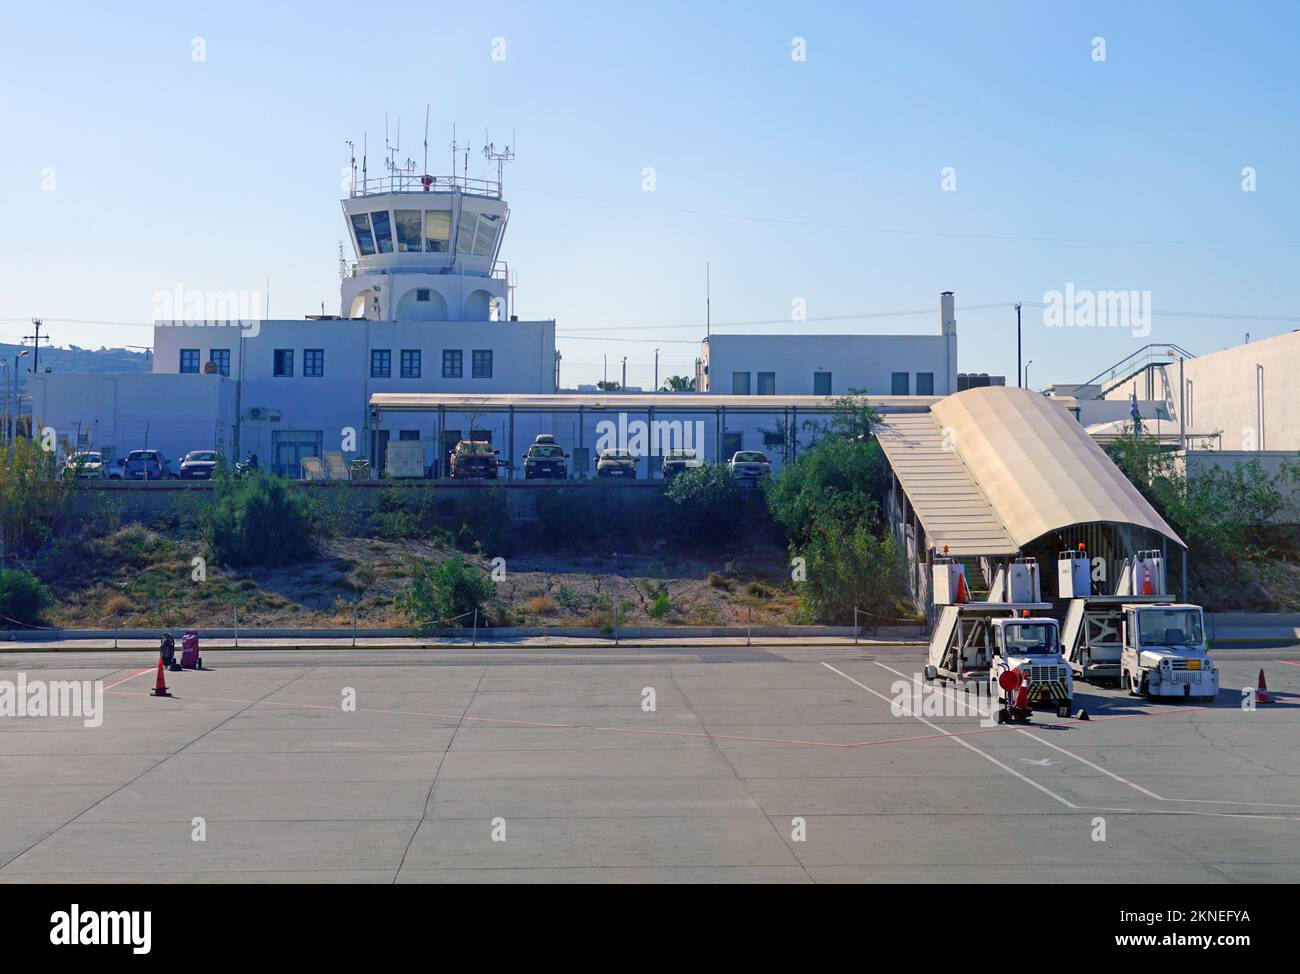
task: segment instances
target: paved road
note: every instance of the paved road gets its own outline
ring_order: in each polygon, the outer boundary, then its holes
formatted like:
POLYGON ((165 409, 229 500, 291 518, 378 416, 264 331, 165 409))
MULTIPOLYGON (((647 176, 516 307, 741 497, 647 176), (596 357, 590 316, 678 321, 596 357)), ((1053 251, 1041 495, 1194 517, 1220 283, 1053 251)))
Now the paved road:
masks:
POLYGON ((721 881, 788 882, 881 881, 1296 882, 1300 868, 1300 649, 1221 651, 1225 688, 1252 686, 1261 666, 1280 702, 1247 713, 1232 688, 1212 707, 1149 704, 1110 689, 1085 689, 1078 698, 1094 715, 1087 724, 1043 714, 1030 729, 983 727, 976 717, 942 716, 947 693, 926 690, 917 715, 890 705, 920 669, 923 650, 913 646, 624 647, 207 652, 211 672, 169 674, 174 698, 149 697, 157 655, 75 653, 0 655, 0 680, 101 679, 106 687, 104 724, 91 729, 75 718, 0 719, 0 881, 721 881), (647 687, 654 691, 654 711, 643 710, 647 687), (341 704, 354 691, 355 711, 341 704))

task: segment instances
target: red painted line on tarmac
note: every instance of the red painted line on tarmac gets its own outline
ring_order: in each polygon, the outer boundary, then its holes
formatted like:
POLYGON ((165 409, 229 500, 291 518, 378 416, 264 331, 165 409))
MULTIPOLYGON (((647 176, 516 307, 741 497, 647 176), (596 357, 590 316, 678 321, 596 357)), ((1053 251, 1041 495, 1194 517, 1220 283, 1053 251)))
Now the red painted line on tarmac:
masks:
MULTIPOLYGON (((684 737, 748 743, 765 743, 837 749, 853 749, 884 745, 901 744, 1010 731, 1017 727, 1006 726, 877 740, 845 743, 731 735, 724 735, 696 732, 531 721, 514 719, 480 717, 374 708, 358 708, 357 712, 362 713, 423 717, 454 722, 473 722, 544 729, 571 730, 582 730, 650 736, 684 737)), ((231 698, 187 697, 197 701, 263 705, 340 712, 338 706, 272 701, 253 701, 231 698)), ((128 691, 117 691, 123 695, 137 695, 128 691)))
POLYGON ((137 672, 118 680, 104 688, 106 692, 119 685, 147 673, 151 673, 156 671, 156 667, 147 667, 137 672))
POLYGON ((1288 660, 1281 660, 1280 662, 1284 663, 1284 664, 1296 666, 1300 666, 1300 661, 1288 660))

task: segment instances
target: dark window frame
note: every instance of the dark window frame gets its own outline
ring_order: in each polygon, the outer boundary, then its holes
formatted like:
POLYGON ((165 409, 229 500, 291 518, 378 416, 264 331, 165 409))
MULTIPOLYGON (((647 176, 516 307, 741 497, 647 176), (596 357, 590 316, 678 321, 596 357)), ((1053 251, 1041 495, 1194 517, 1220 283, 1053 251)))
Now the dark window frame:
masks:
POLYGON ((377 349, 370 349, 370 378, 392 378, 392 360, 391 349, 377 349))

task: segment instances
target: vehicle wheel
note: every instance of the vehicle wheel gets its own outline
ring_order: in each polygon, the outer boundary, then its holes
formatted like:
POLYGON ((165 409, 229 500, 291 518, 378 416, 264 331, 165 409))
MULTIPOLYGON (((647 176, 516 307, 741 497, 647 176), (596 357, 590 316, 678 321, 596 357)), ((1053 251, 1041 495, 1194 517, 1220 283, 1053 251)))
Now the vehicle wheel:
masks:
POLYGON ((1147 674, 1143 674, 1138 691, 1138 695, 1147 699, 1152 699, 1149 686, 1149 680, 1147 674))
POLYGON ((1132 673, 1126 671, 1122 673, 1121 680, 1126 680, 1129 693, 1133 696, 1138 696, 1139 694, 1136 681, 1132 673))

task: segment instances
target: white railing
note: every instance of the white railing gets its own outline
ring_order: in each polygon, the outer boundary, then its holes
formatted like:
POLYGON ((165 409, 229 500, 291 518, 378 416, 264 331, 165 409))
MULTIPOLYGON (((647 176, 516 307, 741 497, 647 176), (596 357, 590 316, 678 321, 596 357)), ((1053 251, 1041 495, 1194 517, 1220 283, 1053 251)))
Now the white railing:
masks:
POLYGON ((435 176, 405 172, 396 172, 383 176, 354 181, 349 194, 352 198, 389 193, 458 192, 501 199, 501 185, 499 181, 450 176, 435 176))

